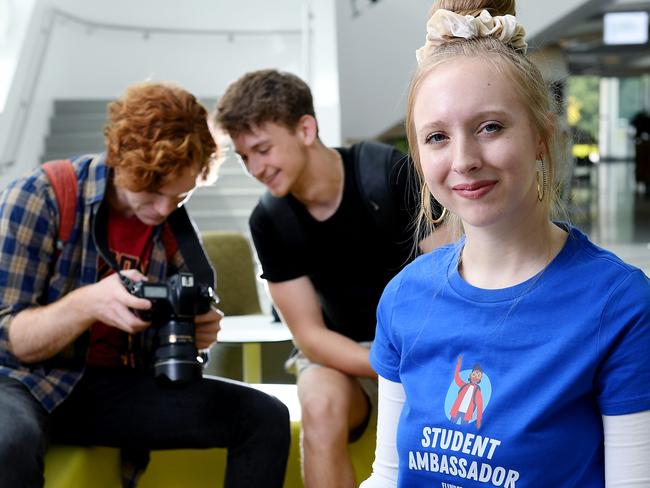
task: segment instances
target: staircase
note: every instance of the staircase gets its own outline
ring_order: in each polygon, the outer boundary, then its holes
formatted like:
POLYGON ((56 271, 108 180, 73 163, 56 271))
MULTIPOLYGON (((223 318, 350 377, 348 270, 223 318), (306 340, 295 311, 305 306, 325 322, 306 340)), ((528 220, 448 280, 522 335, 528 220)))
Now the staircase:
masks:
MULTIPOLYGON (((235 230, 248 235, 248 218, 263 190, 263 186, 248 176, 231 149, 226 151, 227 156, 219 171, 219 177, 215 185, 196 189, 186 207, 200 231, 217 230, 235 230)), ((42 161, 65 158, 81 154, 102 152, 104 148, 103 128, 106 122, 106 107, 110 100, 55 100, 54 113, 50 122, 50 132, 46 140, 45 151, 42 161)), ((201 103, 209 109, 215 106, 216 99, 202 99, 201 103)))

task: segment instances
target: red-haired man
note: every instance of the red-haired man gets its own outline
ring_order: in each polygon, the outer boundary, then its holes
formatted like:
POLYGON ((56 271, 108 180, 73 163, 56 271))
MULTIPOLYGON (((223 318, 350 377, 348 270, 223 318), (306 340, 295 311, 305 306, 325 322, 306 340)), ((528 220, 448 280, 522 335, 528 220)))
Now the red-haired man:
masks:
MULTIPOLYGON (((160 83, 147 83, 131 86, 119 100, 109 104, 109 118, 105 131, 107 152, 72 159, 78 186, 75 224, 69 239, 57 250, 56 240, 60 211, 51 183, 40 168, 10 184, 0 197, 0 430, 0 469, 3 487, 42 486, 46 439, 71 444, 127 447, 128 451, 123 471, 125 486, 132 486, 146 461, 148 449, 229 447, 225 487, 282 486, 290 438, 286 407, 270 396, 240 384, 204 378, 190 381, 182 388, 169 388, 155 379, 144 356, 150 353, 140 339, 152 324, 143 314, 152 309, 152 301, 130 294, 122 281, 161 283, 174 274, 186 271, 202 275, 210 265, 191 270, 188 263, 195 258, 185 248, 202 249, 182 205, 197 185, 208 182, 214 166, 215 145, 208 130, 206 112, 194 96, 177 86, 160 83)), ((216 340, 221 314, 215 309, 194 316, 196 348, 205 349, 216 340)))

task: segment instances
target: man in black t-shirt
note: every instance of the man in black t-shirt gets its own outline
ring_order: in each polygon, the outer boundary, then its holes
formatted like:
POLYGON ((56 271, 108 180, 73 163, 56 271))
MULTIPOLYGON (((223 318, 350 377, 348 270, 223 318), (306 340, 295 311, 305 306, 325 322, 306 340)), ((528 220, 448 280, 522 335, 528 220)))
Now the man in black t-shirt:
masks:
POLYGON ((251 215, 250 229, 272 300, 293 334, 298 351, 287 363, 298 375, 298 391, 302 412, 303 444, 303 472, 306 487, 356 487, 351 463, 347 454, 347 441, 365 429, 371 410, 372 397, 376 395, 376 376, 368 361, 370 342, 374 339, 376 306, 385 285, 409 260, 414 253, 412 223, 414 219, 418 192, 414 174, 405 158, 399 159, 389 173, 386 191, 391 193, 393 223, 388 224, 372 217, 360 190, 355 169, 357 150, 328 148, 320 141, 310 88, 296 76, 270 69, 246 74, 230 86, 217 105, 216 126, 229 134, 248 172, 265 185, 272 196, 264 196, 251 215), (282 200, 282 205, 267 204, 274 198, 282 200))

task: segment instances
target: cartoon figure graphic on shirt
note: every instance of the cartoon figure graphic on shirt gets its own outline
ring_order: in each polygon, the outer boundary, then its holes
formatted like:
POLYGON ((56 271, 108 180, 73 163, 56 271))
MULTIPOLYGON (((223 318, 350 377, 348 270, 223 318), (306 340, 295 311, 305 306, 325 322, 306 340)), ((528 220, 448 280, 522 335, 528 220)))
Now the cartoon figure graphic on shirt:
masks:
POLYGON ((484 408, 483 401, 483 397, 480 384, 484 375, 482 368, 478 363, 473 366, 466 382, 460 375, 461 371, 462 356, 459 356, 457 362, 454 376, 454 380, 459 389, 450 411, 449 417, 453 424, 468 424, 472 419, 476 410, 476 427, 480 430, 484 408))

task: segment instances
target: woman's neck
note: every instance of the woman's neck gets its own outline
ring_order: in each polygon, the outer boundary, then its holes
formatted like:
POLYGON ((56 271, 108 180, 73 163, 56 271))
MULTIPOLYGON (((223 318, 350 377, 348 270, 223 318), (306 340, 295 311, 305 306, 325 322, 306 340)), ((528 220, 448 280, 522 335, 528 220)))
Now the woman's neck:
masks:
POLYGON ((523 282, 541 272, 560 252, 567 238, 567 233, 545 218, 530 219, 517 225, 511 225, 496 232, 480 228, 466 228, 466 238, 459 265, 459 272, 466 281, 476 287, 488 289, 497 289, 509 287, 523 282))

